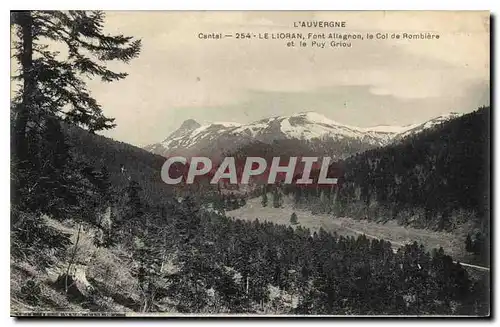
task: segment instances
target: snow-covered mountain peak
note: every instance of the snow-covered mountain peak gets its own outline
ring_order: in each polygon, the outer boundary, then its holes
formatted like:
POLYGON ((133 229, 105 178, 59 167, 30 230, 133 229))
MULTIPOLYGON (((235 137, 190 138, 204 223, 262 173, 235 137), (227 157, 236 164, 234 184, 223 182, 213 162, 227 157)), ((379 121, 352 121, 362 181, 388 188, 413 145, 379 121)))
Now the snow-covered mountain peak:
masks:
POLYGON ((452 112, 444 114, 443 114, 437 117, 449 118, 451 119, 456 118, 463 115, 463 114, 456 112, 452 112))
POLYGON ((235 122, 214 122, 208 125, 219 125, 225 127, 238 127, 243 125, 243 124, 235 122))
POLYGON ((203 153, 229 152, 242 145, 257 141, 270 144, 279 140, 295 140, 303 142, 313 142, 353 144, 363 144, 369 147, 383 146, 408 135, 417 133, 423 130, 460 116, 460 114, 452 113, 441 115, 422 123, 403 126, 382 125, 370 127, 359 127, 351 126, 337 122, 313 111, 306 111, 290 115, 265 118, 254 122, 243 124, 232 122, 218 122, 202 125, 193 120, 188 120, 183 123, 180 128, 167 137, 164 141, 147 147, 148 150, 164 155, 175 153, 193 153, 199 155, 203 153))
POLYGON ((300 121, 300 120, 304 123, 308 123, 328 125, 335 126, 342 126, 353 129, 357 129, 357 127, 347 125, 333 120, 317 112, 313 111, 306 111, 302 112, 296 113, 289 116, 280 116, 276 118, 290 119, 293 121, 300 121))
POLYGON ((411 128, 412 128, 413 125, 398 126, 386 125, 378 125, 376 126, 369 127, 363 128, 359 128, 362 130, 367 132, 371 132, 388 133, 395 134, 403 132, 411 128))
POLYGON ((459 118, 462 114, 454 112, 450 112, 433 118, 429 120, 422 123, 418 124, 409 125, 406 130, 397 134, 395 138, 400 139, 410 135, 418 133, 426 129, 428 129, 446 122, 452 119, 459 118))
POLYGON ((355 131, 366 133, 372 132, 377 133, 385 133, 394 134, 398 133, 403 132, 412 127, 412 125, 403 126, 385 125, 380 125, 369 127, 359 127, 341 123, 328 118, 323 115, 313 111, 306 111, 289 116, 292 117, 300 117, 306 119, 308 122, 333 126, 342 127, 350 130, 355 131))
POLYGON ((198 122, 193 119, 187 119, 189 120, 185 120, 181 125, 178 130, 182 130, 186 131, 189 130, 193 130, 201 126, 198 122))
POLYGON ((338 123, 326 117, 325 116, 314 111, 304 111, 306 112, 302 112, 295 114, 294 114, 289 117, 301 117, 306 119, 311 122, 329 124, 338 124, 338 123))
POLYGON ((167 142, 170 139, 172 139, 181 137, 185 135, 189 132, 195 130, 200 127, 201 127, 201 125, 193 119, 188 119, 183 122, 179 128, 172 133, 163 141, 161 142, 163 143, 167 142))

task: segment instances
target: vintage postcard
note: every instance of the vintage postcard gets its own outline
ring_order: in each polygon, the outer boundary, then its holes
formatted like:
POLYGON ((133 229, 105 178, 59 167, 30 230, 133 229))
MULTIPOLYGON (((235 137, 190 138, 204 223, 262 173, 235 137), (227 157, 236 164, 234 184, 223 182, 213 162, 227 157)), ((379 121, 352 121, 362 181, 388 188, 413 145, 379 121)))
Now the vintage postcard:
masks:
POLYGON ((151 316, 256 317, 463 316, 490 317, 490 13, 485 11, 104 11, 11 11, 11 316, 151 316))

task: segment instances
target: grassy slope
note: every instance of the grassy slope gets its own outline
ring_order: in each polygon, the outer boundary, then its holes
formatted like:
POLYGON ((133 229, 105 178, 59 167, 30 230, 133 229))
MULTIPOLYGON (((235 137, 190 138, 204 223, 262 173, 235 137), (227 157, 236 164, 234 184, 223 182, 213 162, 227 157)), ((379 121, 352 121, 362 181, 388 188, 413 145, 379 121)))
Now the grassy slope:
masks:
MULTIPOLYGON (((19 260, 11 259, 11 312, 16 313, 25 311, 48 312, 52 311, 89 312, 91 308, 85 303, 80 303, 70 300, 63 291, 55 287, 54 284, 58 276, 66 271, 69 259, 75 249, 74 245, 68 249, 63 257, 52 257, 53 265, 49 268, 43 269, 30 260, 19 260), (21 288, 26 279, 34 280, 42 289, 38 300, 31 303, 25 299, 21 288)), ((76 265, 87 265, 87 279, 91 277, 100 279, 111 272, 116 274, 112 280, 117 288, 135 293, 136 285, 123 286, 127 283, 128 262, 122 259, 123 255, 120 251, 103 248, 97 248, 92 244, 93 233, 85 228, 80 235, 76 253, 76 265)), ((63 224, 46 217, 47 223, 61 233, 71 234, 71 242, 75 245, 78 232, 78 228, 69 222, 63 224)), ((102 303, 103 308, 113 311, 131 311, 131 309, 119 304, 110 297, 106 303, 102 303)), ((130 279, 129 283, 135 279, 130 279)))

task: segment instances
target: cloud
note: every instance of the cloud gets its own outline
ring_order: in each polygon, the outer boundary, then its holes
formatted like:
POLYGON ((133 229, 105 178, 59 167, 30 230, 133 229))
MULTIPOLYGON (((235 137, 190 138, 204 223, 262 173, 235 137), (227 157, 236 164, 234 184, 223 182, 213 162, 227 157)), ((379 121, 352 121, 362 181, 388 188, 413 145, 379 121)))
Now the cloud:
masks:
MULTIPOLYGON (((204 111, 199 117, 209 120, 218 109, 228 115, 240 116, 233 112, 225 112, 223 108, 239 108, 250 102, 256 94, 275 94, 276 98, 286 94, 300 94, 309 99, 320 91, 359 87, 366 93, 356 93, 357 98, 378 101, 376 97, 393 99, 393 105, 402 101, 423 101, 433 97, 432 103, 453 103, 455 98, 465 96, 463 90, 489 81, 489 30, 488 13, 348 12, 169 12, 110 12, 106 26, 110 32, 136 36, 142 38, 144 46, 140 57, 127 66, 117 65, 131 74, 127 79, 115 84, 92 83, 93 94, 100 100, 108 114, 117 118, 118 128, 109 135, 139 144, 153 142, 160 132, 164 136, 182 122, 186 112, 197 113, 204 111), (198 33, 265 33, 298 31, 292 28, 293 22, 308 20, 346 20, 348 28, 343 32, 409 32, 430 31, 441 34, 440 40, 394 41, 353 41, 353 47, 348 49, 287 48, 284 41, 270 40, 199 40, 198 33)), ((245 117, 259 117, 263 107, 254 113, 250 110, 245 117)), ((269 116, 280 109, 266 108, 269 116)))

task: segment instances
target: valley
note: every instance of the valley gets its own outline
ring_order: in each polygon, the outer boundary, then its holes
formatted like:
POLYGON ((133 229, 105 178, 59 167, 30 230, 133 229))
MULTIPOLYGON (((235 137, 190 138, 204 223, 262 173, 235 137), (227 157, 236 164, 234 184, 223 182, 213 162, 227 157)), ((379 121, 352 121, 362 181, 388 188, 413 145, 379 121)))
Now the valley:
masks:
MULTIPOLYGON (((201 58, 193 41, 203 42, 203 49, 222 37, 221 27, 262 28, 252 33, 271 38, 303 38, 302 33, 282 32, 285 15, 276 20, 267 15, 196 13, 181 17, 172 12, 133 16, 113 12, 107 25, 105 11, 72 10, 68 11, 23 10, 10 12, 12 86, 10 109, 10 316, 119 316, 140 315, 253 316, 441 316, 491 317, 490 257, 491 247, 491 110, 486 93, 490 76, 465 70, 488 66, 478 52, 469 60, 452 49, 461 59, 459 64, 415 51, 379 47, 341 56, 342 50, 297 56, 299 51, 274 52, 274 48, 245 48, 249 42, 239 42, 242 50, 208 49, 201 58), (115 82, 128 78, 116 88, 100 87, 98 82, 115 82)), ((330 42, 331 47, 350 47, 349 39, 358 31, 331 34, 348 42, 330 42)), ((304 52, 329 45, 320 39, 309 42, 304 52)), ((486 15, 476 17, 483 30, 486 15)), ((475 28, 464 33, 479 37, 475 28)), ((342 24, 323 18, 323 22, 342 24)))
MULTIPOLYGON (((438 210, 446 209, 442 202, 426 216, 427 192, 415 192, 444 178, 458 178, 442 169, 443 175, 421 175, 422 183, 414 179, 412 167, 421 163, 404 153, 424 152, 429 159, 435 150, 426 148, 444 135, 453 138, 450 144, 464 145, 459 139, 465 134, 462 124, 479 126, 485 110, 426 134, 420 139, 410 140, 413 148, 386 147, 352 157, 342 164, 345 171, 341 187, 335 192, 318 192, 316 188, 285 187, 269 185, 267 206, 263 207, 259 188, 240 188, 219 192, 215 189, 193 190, 170 186, 159 179, 164 157, 75 128, 64 128, 66 141, 72 145, 71 154, 83 164, 81 174, 91 181, 87 198, 81 197, 79 207, 71 208, 72 215, 57 212, 45 215, 43 221, 23 207, 18 211, 20 227, 14 227, 11 268, 15 273, 11 279, 13 312, 44 311, 112 312, 122 314, 248 313, 253 314, 464 314, 486 315, 488 310, 489 268, 468 259, 471 253, 466 253, 465 237, 474 230, 465 224, 462 228, 454 222, 452 233, 432 226, 451 221, 438 210), (24 244, 23 224, 37 222, 33 241, 24 244), (409 217, 413 223, 427 223, 426 228, 405 227, 397 224, 409 217), (408 178, 395 178, 391 170, 403 166, 408 178), (396 206, 411 200, 416 211, 407 217, 408 207, 396 206), (77 282, 76 288, 64 290, 64 277, 77 282), (275 193, 284 195, 276 206, 275 193), (293 212, 297 217, 297 224, 290 223, 293 212), (402 180, 414 183, 405 188, 402 180), (211 202, 215 210, 205 210, 211 202), (217 213, 222 207, 226 215, 217 213), (443 251, 431 251, 442 246, 443 251), (374 291, 378 298, 372 301, 374 291)), ((297 150, 293 140, 287 140, 289 147, 285 148, 276 143, 265 146, 254 144, 239 148, 236 157, 288 155, 297 150)), ((450 194, 447 200, 460 197, 446 189, 434 194, 450 194)), ((462 183, 476 185, 479 179, 475 177, 462 183)), ((464 209, 463 218, 477 218, 464 209)), ((454 154, 462 150, 443 146, 454 154)), ((197 127, 194 121, 183 127, 197 127)), ((459 163, 469 162, 459 155, 459 163)), ((467 136, 468 142, 479 142, 467 136)))
MULTIPOLYGON (((424 245, 427 251, 442 247, 448 255, 459 261, 463 261, 462 265, 487 272, 490 268, 466 263, 469 256, 465 252, 462 232, 458 231, 452 233, 441 231, 434 231, 402 226, 391 220, 385 223, 380 223, 364 220, 358 220, 347 217, 337 217, 327 214, 313 214, 309 211, 295 208, 291 198, 285 197, 282 208, 276 208, 269 206, 263 207, 260 198, 249 199, 244 207, 225 212, 228 217, 250 221, 259 220, 295 227, 299 226, 309 229, 311 233, 318 232, 321 228, 330 233, 335 233, 339 235, 356 237, 362 234, 371 239, 381 239, 391 242, 395 251, 402 246, 416 242, 424 245), (295 212, 298 218, 298 225, 292 225, 289 218, 295 212)), ((273 197, 269 193, 269 198, 273 197)))

